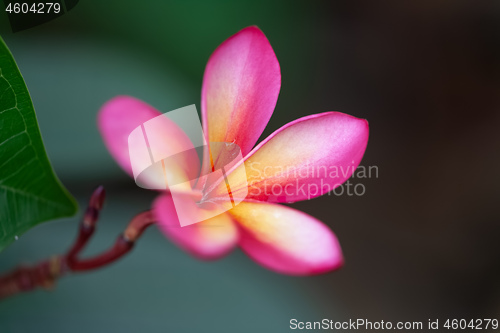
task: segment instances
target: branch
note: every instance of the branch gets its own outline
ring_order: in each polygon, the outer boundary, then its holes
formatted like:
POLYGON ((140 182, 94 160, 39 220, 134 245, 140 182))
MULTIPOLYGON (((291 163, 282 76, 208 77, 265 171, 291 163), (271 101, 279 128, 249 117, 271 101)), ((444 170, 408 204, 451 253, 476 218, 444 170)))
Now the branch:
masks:
POLYGON ((79 231, 76 239, 66 254, 52 257, 33 266, 21 266, 11 272, 0 277, 0 300, 21 292, 30 291, 40 287, 47 289, 51 289, 59 278, 70 272, 79 272, 97 269, 110 264, 119 259, 131 250, 137 239, 141 236, 145 229, 155 222, 152 212, 148 211, 136 215, 130 222, 125 230, 118 238, 112 247, 103 253, 91 258, 85 259, 81 259, 78 257, 94 233, 95 229, 105 198, 105 190, 101 185, 93 192, 79 228, 79 231))

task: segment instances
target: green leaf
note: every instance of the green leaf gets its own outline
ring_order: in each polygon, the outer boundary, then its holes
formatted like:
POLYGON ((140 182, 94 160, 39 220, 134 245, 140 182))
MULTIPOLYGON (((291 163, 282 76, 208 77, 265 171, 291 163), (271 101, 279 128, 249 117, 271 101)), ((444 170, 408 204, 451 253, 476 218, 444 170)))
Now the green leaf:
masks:
POLYGON ((22 234, 34 226, 42 222, 75 214, 77 207, 75 200, 62 185, 54 173, 46 154, 38 126, 34 109, 28 90, 12 55, 0 36, 0 251, 22 234))

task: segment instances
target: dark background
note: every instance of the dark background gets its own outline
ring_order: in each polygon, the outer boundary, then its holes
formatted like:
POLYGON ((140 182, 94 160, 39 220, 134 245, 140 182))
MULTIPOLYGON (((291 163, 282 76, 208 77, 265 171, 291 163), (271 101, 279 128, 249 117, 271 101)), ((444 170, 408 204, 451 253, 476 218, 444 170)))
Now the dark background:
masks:
MULTIPOLYGON (((291 317, 301 321, 365 319, 376 321, 417 321, 500 317, 500 215, 498 206, 500 195, 500 109, 500 1, 376 1, 282 2, 102 1, 81 0, 70 12, 46 24, 13 34, 2 8, 0 30, 20 67, 32 96, 48 154, 59 177, 80 202, 80 209, 95 186, 102 184, 108 189, 108 198, 98 232, 87 254, 106 248, 135 213, 148 208, 154 194, 137 188, 107 154, 96 127, 96 114, 103 103, 117 94, 127 94, 143 99, 164 112, 195 103, 198 108, 204 67, 212 51, 229 36, 249 25, 259 25, 270 41, 281 64, 282 87, 276 110, 262 137, 298 117, 326 111, 341 111, 370 121, 370 140, 362 165, 378 167, 378 178, 350 180, 367 186, 364 196, 328 196, 292 205, 326 222, 339 237, 347 262, 340 271, 317 277, 299 278, 279 275, 258 266, 238 250, 218 262, 199 262, 169 243, 157 230, 148 230, 129 257, 103 270, 64 278, 53 292, 38 291, 0 302, 0 332, 288 332, 291 317)), ((0 270, 6 271, 20 262, 32 262, 67 249, 77 230, 78 217, 37 226, 0 254, 0 270)))

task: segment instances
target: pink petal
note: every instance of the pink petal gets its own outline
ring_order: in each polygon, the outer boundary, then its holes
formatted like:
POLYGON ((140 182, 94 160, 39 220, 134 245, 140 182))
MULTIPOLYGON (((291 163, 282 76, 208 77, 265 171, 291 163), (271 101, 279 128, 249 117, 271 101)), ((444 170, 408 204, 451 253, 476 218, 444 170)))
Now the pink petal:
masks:
MULTIPOLYGON (((298 119, 282 127, 258 145, 245 159, 245 166, 248 185, 248 190, 245 189, 245 180, 241 172, 232 171, 228 178, 231 188, 233 197, 237 198, 245 196, 246 200, 252 201, 283 202, 292 202, 314 198, 332 190, 344 182, 350 177, 361 161, 367 145, 369 130, 368 121, 337 112, 327 112, 298 119)), ((216 197, 225 190, 221 185, 210 195, 216 197)))
MULTIPOLYGON (((144 125, 141 130, 134 132, 144 140, 142 129, 148 138, 150 154, 144 148, 141 156, 135 156, 136 162, 146 167, 154 162, 158 162, 165 156, 175 156, 169 159, 170 169, 168 173, 181 175, 189 180, 198 176, 199 162, 193 145, 186 134, 171 120, 164 116, 150 105, 135 98, 127 96, 118 96, 107 102, 101 109, 98 116, 98 126, 107 148, 118 163, 129 175, 133 176, 132 168, 129 153, 129 135, 139 126, 144 125), (150 155, 155 159, 151 162, 150 155)), ((153 182, 146 178, 145 183, 151 182, 156 183, 156 178, 153 182)), ((136 147, 136 151, 141 150, 136 147)))
POLYGON ((291 208, 275 204, 242 202, 229 212, 241 227, 239 245, 250 257, 260 264, 276 272, 293 275, 312 275, 324 273, 341 267, 343 263, 343 258, 340 246, 336 237, 328 227, 318 220, 306 214, 291 208))
MULTIPOLYGON (((244 157, 252 149, 269 120, 276 104, 281 84, 281 77, 279 64, 272 48, 267 39, 260 29, 253 26, 242 30, 228 39, 217 48, 210 58, 206 67, 203 82, 201 107, 205 136, 208 132, 208 142, 233 142, 239 146, 244 157)), ((214 156, 215 168, 219 167, 218 158, 214 156)))
POLYGON ((133 175, 130 161, 128 145, 128 137, 133 130, 145 122, 161 114, 151 106, 135 98, 128 96, 117 96, 103 105, 98 114, 98 127, 103 138, 105 144, 111 154, 118 163, 129 175, 133 175))
MULTIPOLYGON (((176 210, 180 208, 174 205, 171 195, 166 194, 159 197, 153 204, 153 210, 156 216, 158 222, 158 226, 165 236, 181 248, 198 258, 207 260, 216 259, 223 256, 235 247, 239 238, 238 230, 230 216, 224 213, 201 222, 182 227, 180 225, 176 210)), ((203 209, 191 206, 191 211, 186 213, 199 214, 205 214, 203 209)), ((188 197, 186 203, 186 209, 190 205, 188 197)))

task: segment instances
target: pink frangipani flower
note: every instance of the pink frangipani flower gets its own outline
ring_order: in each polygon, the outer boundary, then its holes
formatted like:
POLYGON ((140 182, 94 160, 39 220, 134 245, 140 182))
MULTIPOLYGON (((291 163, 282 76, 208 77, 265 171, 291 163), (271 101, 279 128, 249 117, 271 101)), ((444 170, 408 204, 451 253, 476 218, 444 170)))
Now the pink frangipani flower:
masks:
MULTIPOLYGON (((218 202, 219 194, 228 192, 224 182, 193 188, 193 195, 186 194, 184 199, 174 205, 171 193, 167 191, 161 193, 152 206, 160 230, 178 246, 200 259, 217 259, 238 246, 256 262, 276 272, 294 275, 315 275, 342 267, 343 257, 337 238, 327 226, 313 217, 278 203, 304 200, 324 194, 347 180, 360 162, 366 149, 369 131, 367 121, 337 112, 327 112, 303 117, 283 126, 253 148, 270 118, 276 105, 281 83, 280 67, 273 50, 264 34, 256 27, 248 27, 232 36, 217 48, 208 61, 203 80, 201 107, 203 128, 207 142, 230 142, 240 146, 243 162, 228 173, 233 198, 240 196, 243 201, 225 212, 198 223, 183 227, 179 226, 176 209, 198 218, 211 209, 207 202, 218 202), (331 172, 331 166, 349 172, 331 172), (272 189, 280 189, 285 195, 275 195, 272 189), (247 173, 237 172, 241 168, 246 168, 247 173)), ((124 170, 132 174, 127 141, 128 136, 136 127, 160 114, 156 109, 132 97, 119 96, 106 103, 99 112, 98 124, 105 143, 112 155, 124 170)), ((161 138, 166 145, 184 145, 178 131, 166 125, 161 138)), ((223 159, 212 151, 213 167, 220 168, 223 159)), ((228 204, 219 199, 221 205, 228 204)))

